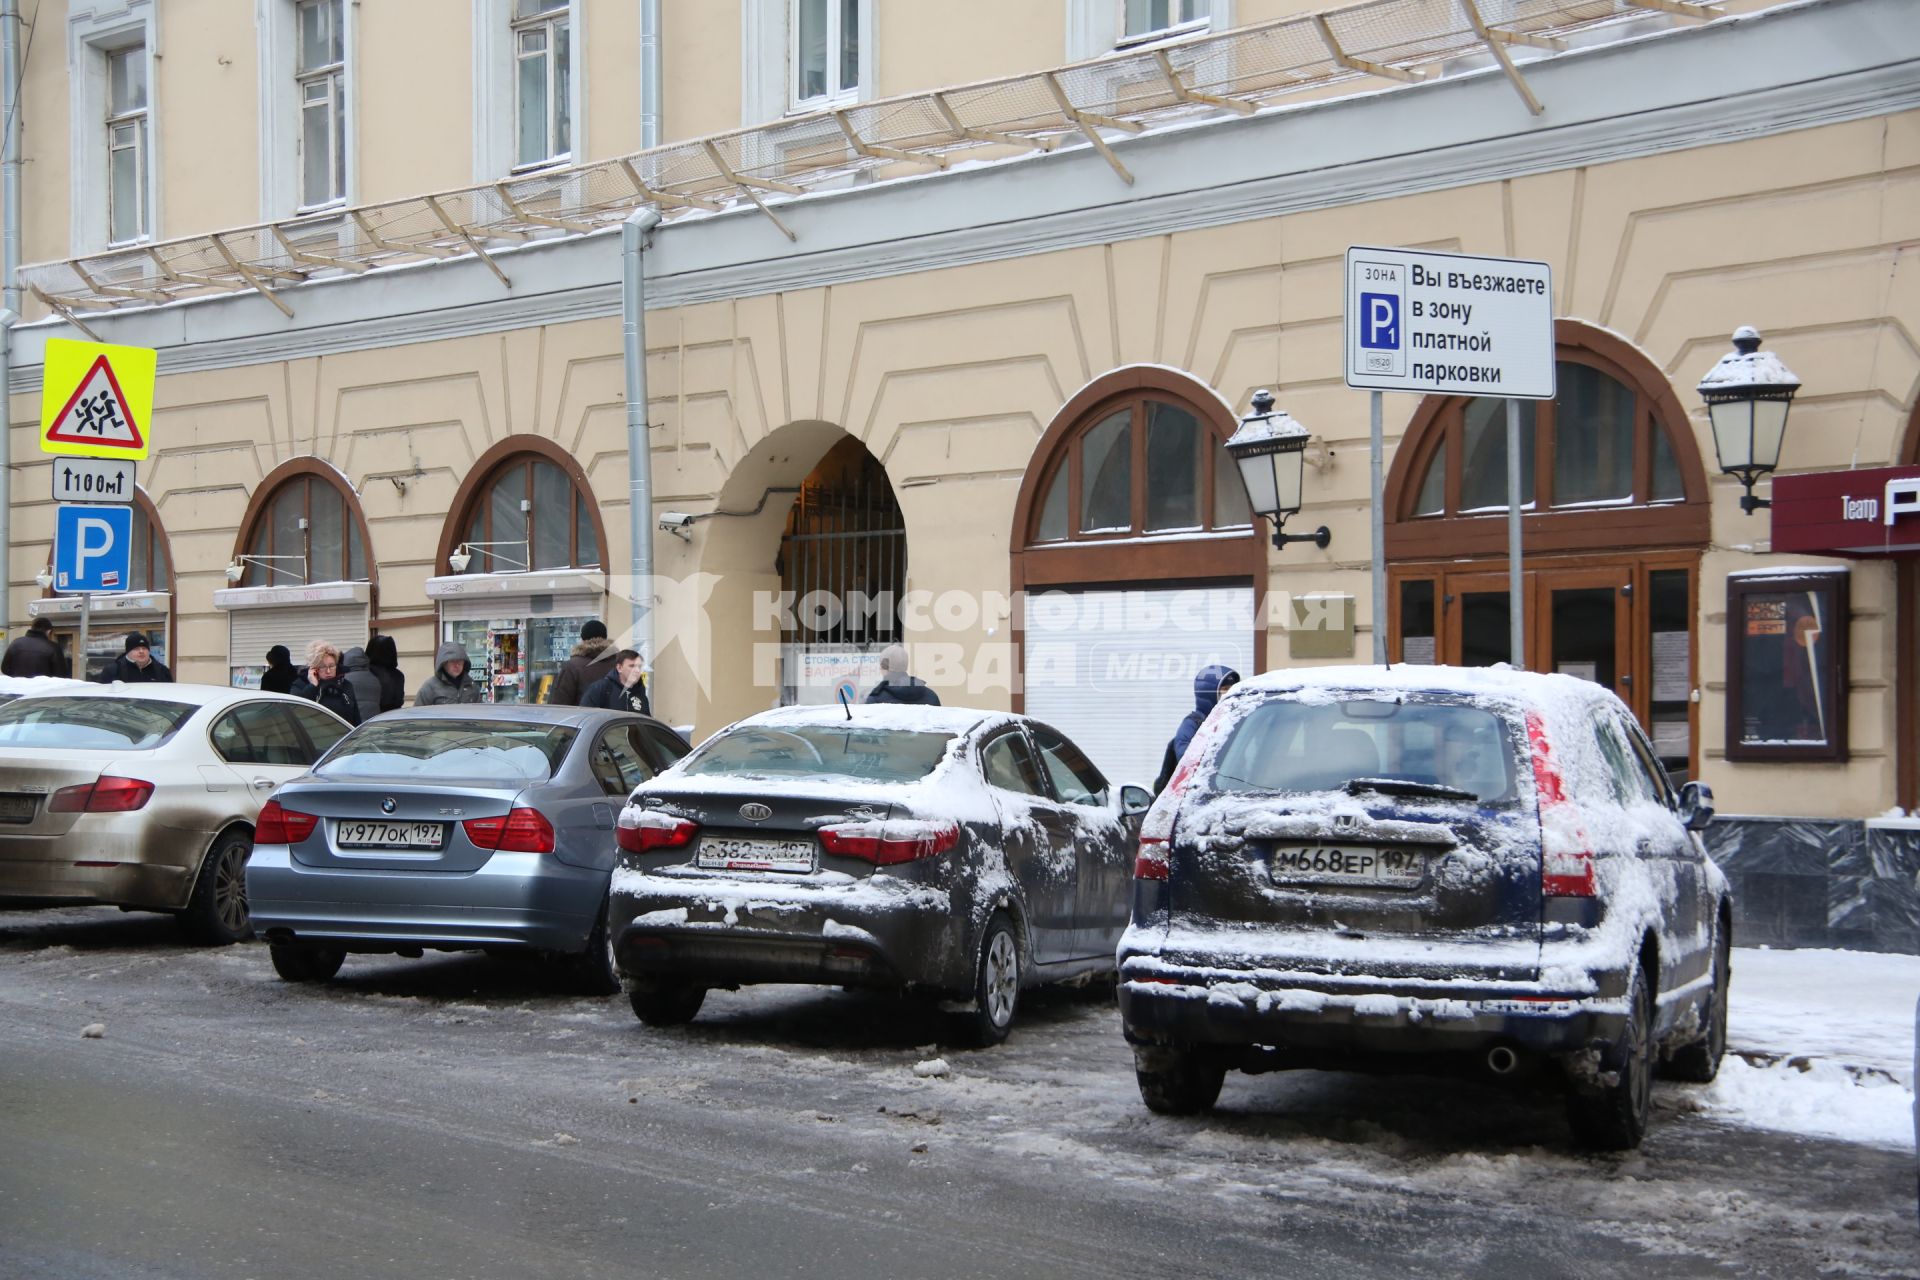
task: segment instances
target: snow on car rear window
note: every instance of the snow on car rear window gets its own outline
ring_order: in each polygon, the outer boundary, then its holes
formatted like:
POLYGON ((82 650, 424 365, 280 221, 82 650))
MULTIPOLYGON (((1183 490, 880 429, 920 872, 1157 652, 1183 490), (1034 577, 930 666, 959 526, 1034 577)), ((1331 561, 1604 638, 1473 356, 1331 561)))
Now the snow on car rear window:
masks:
POLYGON ((807 777, 836 776, 883 782, 912 782, 925 778, 946 755, 951 733, 879 729, 851 723, 844 726, 744 724, 716 737, 688 756, 679 768, 681 776, 807 777))
POLYGON ((366 779, 451 779, 525 784, 547 780, 558 768, 577 733, 573 728, 512 722, 382 719, 348 733, 314 771, 324 777, 366 779))
POLYGON ((1355 779, 1382 780, 1447 788, 1469 794, 1484 803, 1511 803, 1516 795, 1513 742, 1501 718, 1482 707, 1461 703, 1352 698, 1336 702, 1306 702, 1282 697, 1266 699, 1245 713, 1218 754, 1213 781, 1223 791, 1317 792, 1342 789, 1355 779))
POLYGON ((198 709, 195 704, 156 700, 91 697, 56 697, 21 698, 0 706, 0 746, 120 750, 152 750, 162 744, 198 709))

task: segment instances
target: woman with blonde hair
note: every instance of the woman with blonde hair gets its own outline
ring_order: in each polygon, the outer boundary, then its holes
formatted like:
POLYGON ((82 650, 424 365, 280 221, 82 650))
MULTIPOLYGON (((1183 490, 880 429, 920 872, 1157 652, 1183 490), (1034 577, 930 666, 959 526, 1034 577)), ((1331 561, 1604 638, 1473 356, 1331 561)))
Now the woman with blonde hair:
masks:
POLYGON ((324 640, 314 639, 307 648, 307 668, 295 682, 290 691, 293 695, 305 698, 335 713, 352 725, 360 724, 361 712, 353 688, 342 668, 341 649, 324 640))

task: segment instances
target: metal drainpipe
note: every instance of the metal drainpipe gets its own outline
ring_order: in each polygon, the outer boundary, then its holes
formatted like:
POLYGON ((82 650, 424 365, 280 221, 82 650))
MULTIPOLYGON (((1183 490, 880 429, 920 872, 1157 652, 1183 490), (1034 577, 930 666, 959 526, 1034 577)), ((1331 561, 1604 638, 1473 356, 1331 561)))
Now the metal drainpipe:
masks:
POLYGON ((661 62, 660 44, 662 21, 660 0, 641 0, 640 10, 641 150, 648 150, 660 145, 662 99, 660 82, 661 62))
POLYGON ((18 0, 0 0, 0 110, 5 112, 4 130, 0 130, 0 220, 5 224, 0 236, 0 285, 5 287, 0 301, 0 650, 4 650, 11 621, 11 450, 11 337, 19 306, 17 279, 20 239, 18 79, 19 17, 18 0))
POLYGON ((644 250, 648 234, 661 218, 653 208, 640 208, 622 223, 623 307, 623 349, 629 465, 631 564, 630 594, 632 611, 631 647, 640 654, 644 670, 651 672, 654 653, 650 579, 653 574, 652 535, 652 474, 647 418, 647 391, 644 332, 644 250))

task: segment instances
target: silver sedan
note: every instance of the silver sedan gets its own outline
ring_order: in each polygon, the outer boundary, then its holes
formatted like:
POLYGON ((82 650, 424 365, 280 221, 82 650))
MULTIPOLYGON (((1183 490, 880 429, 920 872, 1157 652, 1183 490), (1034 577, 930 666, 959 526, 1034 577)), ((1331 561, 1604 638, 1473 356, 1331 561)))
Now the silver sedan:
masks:
POLYGON ((77 684, 0 705, 0 905, 37 906, 96 903, 175 913, 190 936, 213 945, 237 941, 251 933, 243 873, 258 813, 274 787, 306 771, 350 726, 329 712, 299 698, 213 686, 170 684, 96 686, 77 684))

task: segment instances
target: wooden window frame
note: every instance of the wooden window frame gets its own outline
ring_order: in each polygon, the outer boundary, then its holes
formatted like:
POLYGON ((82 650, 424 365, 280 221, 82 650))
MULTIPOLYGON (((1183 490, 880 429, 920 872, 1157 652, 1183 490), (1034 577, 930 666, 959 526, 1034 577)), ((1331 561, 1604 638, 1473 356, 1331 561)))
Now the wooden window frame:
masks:
MULTIPOLYGON (((356 494, 332 466, 317 458, 294 458, 268 474, 256 487, 240 526, 234 558, 255 554, 252 543, 262 521, 267 521, 268 545, 264 555, 299 555, 306 558, 305 582, 356 581, 377 582, 377 568, 368 526, 356 494), (340 572, 337 576, 322 576, 312 557, 312 491, 310 482, 303 495, 303 513, 309 521, 297 550, 281 549, 274 544, 271 520, 272 506, 284 488, 294 481, 320 482, 330 487, 342 498, 346 520, 342 538, 340 572), (352 539, 358 537, 366 576, 360 580, 351 577, 352 539)), ((286 586, 285 573, 270 573, 260 566, 241 561, 246 571, 239 584, 250 587, 286 586), (256 571, 262 575, 259 581, 252 580, 256 571)))
MULTIPOLYGON (((556 465, 571 481, 572 493, 568 514, 568 550, 572 568, 609 572, 607 535, 600 508, 584 471, 573 457, 543 437, 515 436, 502 440, 477 459, 454 497, 434 563, 437 569, 445 568, 454 549, 469 540, 468 531, 476 514, 482 515, 483 540, 491 540, 491 493, 496 482, 506 477, 516 465, 525 467, 525 497, 532 499, 531 462, 543 461, 556 465), (582 503, 590 517, 599 552, 597 565, 579 565, 578 518, 582 503)), ((535 509, 528 512, 527 548, 528 572, 548 571, 532 569, 535 509)), ((475 555, 493 550, 482 547, 475 555)))

